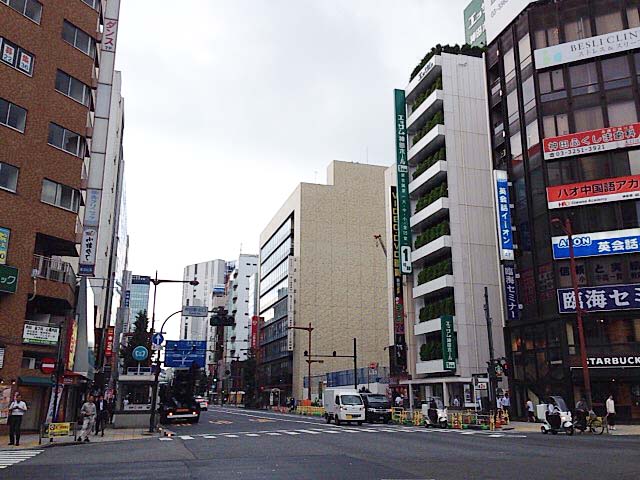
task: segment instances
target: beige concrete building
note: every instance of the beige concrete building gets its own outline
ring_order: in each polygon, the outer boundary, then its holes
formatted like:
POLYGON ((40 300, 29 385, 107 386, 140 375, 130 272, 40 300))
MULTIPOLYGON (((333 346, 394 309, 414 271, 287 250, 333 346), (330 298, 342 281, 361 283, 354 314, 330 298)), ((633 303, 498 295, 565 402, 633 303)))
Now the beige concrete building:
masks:
MULTIPOLYGON (((388 354, 385 348, 388 342, 388 324, 386 266, 384 253, 376 246, 373 235, 385 233, 385 167, 335 161, 328 168, 327 185, 301 183, 272 219, 261 235, 259 298, 260 325, 259 342, 259 382, 264 400, 272 404, 283 403, 291 394, 297 399, 305 398, 307 369, 304 353, 308 348, 307 331, 291 330, 288 326, 313 326, 312 353, 345 355, 353 353, 353 337, 358 338, 357 360, 359 384, 366 384, 369 364, 377 362, 378 368, 369 379, 373 383, 388 366, 388 354)), ((322 388, 340 383, 353 385, 353 360, 349 358, 326 358, 323 364, 314 363, 312 367, 312 392, 314 399, 322 388)))

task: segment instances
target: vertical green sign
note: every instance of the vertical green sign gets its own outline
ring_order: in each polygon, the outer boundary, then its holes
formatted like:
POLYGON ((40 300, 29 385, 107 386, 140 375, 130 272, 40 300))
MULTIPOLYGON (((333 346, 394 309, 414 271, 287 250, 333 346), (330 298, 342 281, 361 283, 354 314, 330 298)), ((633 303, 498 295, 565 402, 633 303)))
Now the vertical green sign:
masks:
POLYGON ((12 293, 16 293, 18 280, 18 269, 16 268, 5 265, 0 265, 0 292, 12 293))
POLYGON ((454 327, 454 320, 453 316, 448 315, 441 317, 441 330, 442 340, 443 362, 443 369, 455 371, 457 367, 457 348, 454 327))
POLYGON ((397 167, 397 186, 398 208, 399 234, 400 269, 402 274, 412 274, 411 251, 411 240, 410 217, 411 214, 408 185, 409 187, 409 169, 407 145, 406 118, 406 110, 405 91, 396 89, 395 92, 396 137, 397 167))
POLYGON ((472 0, 464 10, 465 32, 465 43, 474 46, 479 46, 486 45, 485 14, 484 0, 472 0))

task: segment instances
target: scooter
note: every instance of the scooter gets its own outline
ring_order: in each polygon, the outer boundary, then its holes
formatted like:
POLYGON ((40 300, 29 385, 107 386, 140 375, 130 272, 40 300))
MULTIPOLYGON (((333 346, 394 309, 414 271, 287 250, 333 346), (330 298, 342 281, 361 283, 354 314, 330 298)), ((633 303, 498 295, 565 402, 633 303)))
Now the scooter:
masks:
POLYGON ((448 428, 448 414, 447 409, 444 405, 442 399, 439 397, 429 397, 422 405, 422 412, 425 423, 425 427, 433 427, 448 428))
POLYGON ((563 431, 570 436, 574 434, 574 427, 571 414, 563 398, 558 396, 550 396, 544 423, 541 426, 541 433, 546 434, 551 433, 552 435, 556 435, 561 431, 563 431))

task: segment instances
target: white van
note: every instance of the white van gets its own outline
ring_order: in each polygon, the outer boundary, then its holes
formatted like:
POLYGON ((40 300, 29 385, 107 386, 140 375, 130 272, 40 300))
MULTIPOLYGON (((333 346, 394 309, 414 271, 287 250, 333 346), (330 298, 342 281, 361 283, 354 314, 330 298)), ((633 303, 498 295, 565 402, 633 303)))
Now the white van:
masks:
POLYGON ((360 426, 365 420, 365 408, 363 400, 358 391, 354 389, 334 388, 328 388, 323 393, 323 405, 325 409, 325 418, 327 423, 334 421, 337 426, 344 422, 357 422, 360 426))

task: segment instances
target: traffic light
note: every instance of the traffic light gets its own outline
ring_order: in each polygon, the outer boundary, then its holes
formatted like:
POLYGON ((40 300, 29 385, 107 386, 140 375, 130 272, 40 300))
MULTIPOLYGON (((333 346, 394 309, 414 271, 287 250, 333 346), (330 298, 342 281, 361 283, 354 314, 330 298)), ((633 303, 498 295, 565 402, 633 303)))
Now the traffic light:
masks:
POLYGON ((228 311, 223 307, 218 307, 214 312, 214 313, 210 318, 210 326, 222 327, 227 326, 235 326, 235 320, 234 316, 228 315, 228 311))
POLYGON ((508 361, 505 357, 501 357, 498 361, 505 376, 510 376, 510 366, 508 361))

